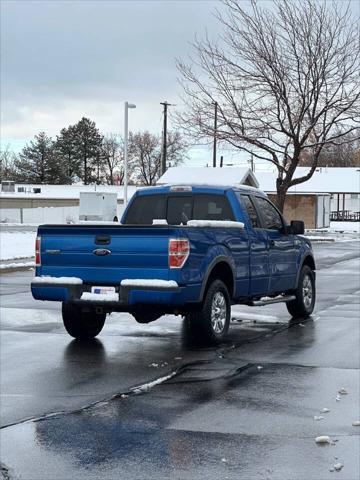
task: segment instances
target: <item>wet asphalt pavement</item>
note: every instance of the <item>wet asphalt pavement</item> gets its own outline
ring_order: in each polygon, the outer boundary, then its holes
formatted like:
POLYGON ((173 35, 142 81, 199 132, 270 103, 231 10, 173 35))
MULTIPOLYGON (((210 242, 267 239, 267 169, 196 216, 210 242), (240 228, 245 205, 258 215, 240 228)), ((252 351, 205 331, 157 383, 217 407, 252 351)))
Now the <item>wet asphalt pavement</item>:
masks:
POLYGON ((63 331, 59 304, 33 301, 28 290, 32 272, 7 274, 0 277, 1 309, 1 458, 4 478, 41 479, 242 479, 321 480, 331 478, 354 480, 360 478, 360 428, 352 425, 360 416, 359 366, 360 264, 359 241, 316 245, 318 299, 315 312, 310 320, 296 323, 290 321, 285 306, 280 304, 261 308, 236 307, 228 341, 216 348, 200 348, 191 343, 181 318, 168 316, 150 325, 138 325, 128 314, 111 314, 98 340, 85 344, 75 342, 63 331), (314 442, 317 435, 330 435, 333 444, 320 446, 314 442), (344 464, 340 471, 331 471, 337 463, 344 464), (343 395, 337 393, 343 386, 348 393, 343 395))

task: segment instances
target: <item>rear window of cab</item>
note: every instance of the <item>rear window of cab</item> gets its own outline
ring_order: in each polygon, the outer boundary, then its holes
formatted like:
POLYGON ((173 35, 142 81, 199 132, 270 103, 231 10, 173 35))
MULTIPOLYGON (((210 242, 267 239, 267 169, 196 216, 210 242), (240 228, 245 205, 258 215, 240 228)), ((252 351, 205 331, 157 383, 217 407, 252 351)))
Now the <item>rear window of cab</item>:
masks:
POLYGON ((136 196, 130 205, 125 217, 123 224, 134 225, 150 225, 154 223, 158 220, 164 220, 171 225, 186 225, 187 221, 194 219, 197 220, 234 220, 234 216, 228 200, 225 195, 210 194, 172 195, 157 194, 153 195, 136 196))

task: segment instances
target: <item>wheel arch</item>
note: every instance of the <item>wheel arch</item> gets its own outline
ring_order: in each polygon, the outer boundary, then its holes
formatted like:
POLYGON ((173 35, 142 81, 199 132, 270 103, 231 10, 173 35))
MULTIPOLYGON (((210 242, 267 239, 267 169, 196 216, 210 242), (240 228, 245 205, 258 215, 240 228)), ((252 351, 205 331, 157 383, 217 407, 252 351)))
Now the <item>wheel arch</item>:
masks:
POLYGON ((230 298, 233 298, 235 294, 236 283, 236 279, 235 275, 234 270, 226 256, 219 256, 213 259, 208 268, 203 280, 199 300, 202 301, 204 297, 206 291, 208 287, 213 280, 218 279, 224 282, 227 287, 229 292, 230 298))
POLYGON ((315 277, 315 273, 316 267, 315 261, 313 256, 309 254, 305 255, 300 264, 299 269, 297 273, 296 282, 296 286, 298 285, 300 273, 303 267, 305 266, 309 266, 314 273, 314 277, 315 277))

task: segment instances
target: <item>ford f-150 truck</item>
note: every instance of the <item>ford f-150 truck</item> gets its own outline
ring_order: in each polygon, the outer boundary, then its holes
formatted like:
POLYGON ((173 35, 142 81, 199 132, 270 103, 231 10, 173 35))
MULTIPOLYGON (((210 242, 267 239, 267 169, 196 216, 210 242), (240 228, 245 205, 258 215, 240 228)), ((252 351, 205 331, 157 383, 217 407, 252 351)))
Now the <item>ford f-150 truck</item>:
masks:
POLYGON ((277 209, 260 190, 249 187, 195 186, 161 186, 138 190, 127 207, 120 224, 54 225, 39 226, 36 244, 36 275, 31 284, 32 294, 36 300, 62 301, 62 313, 64 325, 68 333, 75 338, 91 338, 99 334, 103 327, 107 313, 115 311, 130 312, 139 323, 148 323, 167 313, 184 316, 194 336, 203 341, 213 343, 223 339, 229 328, 232 303, 256 306, 285 301, 289 313, 296 318, 307 317, 312 313, 315 301, 315 264, 310 241, 300 235, 304 232, 304 222, 293 220, 289 226, 277 209))

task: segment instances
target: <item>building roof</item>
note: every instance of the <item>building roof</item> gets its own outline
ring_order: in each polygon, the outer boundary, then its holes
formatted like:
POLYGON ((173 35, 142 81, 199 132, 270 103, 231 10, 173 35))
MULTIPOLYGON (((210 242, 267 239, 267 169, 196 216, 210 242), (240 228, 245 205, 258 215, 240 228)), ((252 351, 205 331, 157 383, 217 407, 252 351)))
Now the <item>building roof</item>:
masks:
MULTIPOLYGON (((288 192, 299 193, 360 193, 360 168, 336 167, 321 167, 316 170, 311 178, 306 182, 302 183, 290 188, 288 192)), ((257 171, 256 176, 260 185, 260 189, 267 192, 276 192, 276 184, 277 172, 273 171, 257 171)), ((293 178, 299 178, 306 174, 310 169, 306 167, 298 167, 293 178)))
POLYGON ((222 168, 200 167, 171 167, 160 178, 157 183, 159 185, 182 185, 180 184, 186 185, 190 184, 195 185, 239 185, 244 184, 258 188, 259 184, 257 179, 253 172, 248 168, 232 168, 226 167, 222 168))
MULTIPOLYGON (((97 185, 59 185, 37 184, 15 184, 15 192, 11 193, 7 192, 0 192, 0 198, 15 198, 38 199, 79 199, 80 192, 94 192, 117 193, 118 199, 122 199, 124 195, 123 186, 97 185), (33 193, 33 188, 40 188, 42 193, 33 193), (23 192, 18 192, 18 187, 22 187, 26 190, 23 192)), ((128 187, 128 197, 130 198, 139 187, 130 185, 128 187)))

